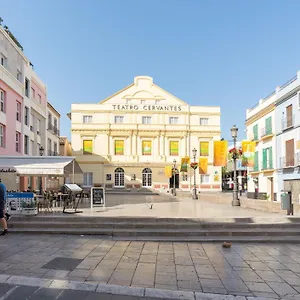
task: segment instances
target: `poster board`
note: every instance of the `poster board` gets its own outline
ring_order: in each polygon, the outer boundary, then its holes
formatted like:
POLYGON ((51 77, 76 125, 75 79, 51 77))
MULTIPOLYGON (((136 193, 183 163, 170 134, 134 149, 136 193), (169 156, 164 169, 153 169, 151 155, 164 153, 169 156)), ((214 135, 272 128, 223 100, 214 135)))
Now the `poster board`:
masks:
POLYGON ((105 207, 105 189, 102 187, 92 187, 91 190, 91 210, 94 207, 105 207))
POLYGON ((13 215, 16 214, 26 214, 35 215, 37 214, 37 210, 36 203, 34 199, 34 194, 30 192, 8 192, 7 195, 6 208, 8 213, 13 215))

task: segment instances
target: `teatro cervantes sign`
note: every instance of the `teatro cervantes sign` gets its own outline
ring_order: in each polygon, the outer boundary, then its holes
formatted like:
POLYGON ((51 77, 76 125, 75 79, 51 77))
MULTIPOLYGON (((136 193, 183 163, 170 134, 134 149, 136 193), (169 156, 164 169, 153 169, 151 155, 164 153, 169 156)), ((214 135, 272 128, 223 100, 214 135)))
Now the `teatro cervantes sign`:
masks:
POLYGON ((115 104, 117 105, 112 105, 113 109, 113 110, 117 110, 136 111, 142 110, 145 111, 171 111, 178 112, 182 111, 181 106, 171 105, 129 105, 115 104))

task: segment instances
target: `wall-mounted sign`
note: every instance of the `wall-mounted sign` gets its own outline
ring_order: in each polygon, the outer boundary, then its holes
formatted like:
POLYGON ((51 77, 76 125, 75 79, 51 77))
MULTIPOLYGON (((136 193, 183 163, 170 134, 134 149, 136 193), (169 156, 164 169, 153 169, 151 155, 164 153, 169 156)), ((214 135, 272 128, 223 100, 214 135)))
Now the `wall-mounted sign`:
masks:
POLYGON ((147 111, 171 111, 178 112, 182 111, 181 106, 171 105, 124 105, 118 104, 120 105, 115 104, 117 105, 112 105, 113 109, 113 110, 117 110, 136 111, 140 110, 147 111))
POLYGON ((112 179, 112 175, 110 174, 106 174, 106 179, 107 181, 111 181, 112 179))

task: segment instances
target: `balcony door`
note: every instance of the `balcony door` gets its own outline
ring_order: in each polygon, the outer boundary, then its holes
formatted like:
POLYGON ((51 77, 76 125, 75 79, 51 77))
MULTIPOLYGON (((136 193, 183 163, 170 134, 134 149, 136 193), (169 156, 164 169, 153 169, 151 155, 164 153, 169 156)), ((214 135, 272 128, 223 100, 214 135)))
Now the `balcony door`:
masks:
POLYGON ((293 125, 293 107, 294 106, 290 105, 286 107, 286 118, 287 128, 292 127, 293 125))
POLYGON ((294 150, 294 139, 292 139, 285 142, 286 150, 286 162, 285 166, 288 167, 294 166, 294 159, 295 155, 294 150))

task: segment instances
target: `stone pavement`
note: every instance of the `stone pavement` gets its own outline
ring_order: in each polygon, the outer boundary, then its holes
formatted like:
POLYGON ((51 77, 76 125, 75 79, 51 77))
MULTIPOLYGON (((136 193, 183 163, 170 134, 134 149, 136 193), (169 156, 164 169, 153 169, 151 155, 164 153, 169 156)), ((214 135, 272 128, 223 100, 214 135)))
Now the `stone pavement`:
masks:
MULTIPOLYGON (((26 278, 45 280, 54 288, 58 288, 70 281, 74 281, 93 285, 100 285, 96 289, 100 292, 104 292, 103 287, 118 286, 133 287, 142 293, 134 296, 140 297, 155 289, 178 291, 196 292, 193 297, 199 292, 203 300, 203 293, 245 296, 237 299, 245 299, 245 297, 267 297, 273 299, 281 298, 288 299, 300 299, 300 245, 294 244, 233 244, 232 248, 226 250, 218 243, 184 243, 119 241, 105 240, 92 236, 40 235, 28 235, 10 234, 0 238, 0 273, 2 277, 2 282, 13 284, 23 284, 26 278), (53 286, 49 280, 61 280, 59 284, 53 286), (19 276, 18 283, 13 279, 15 275, 19 276)), ((150 293, 151 298, 155 295, 150 293)))

